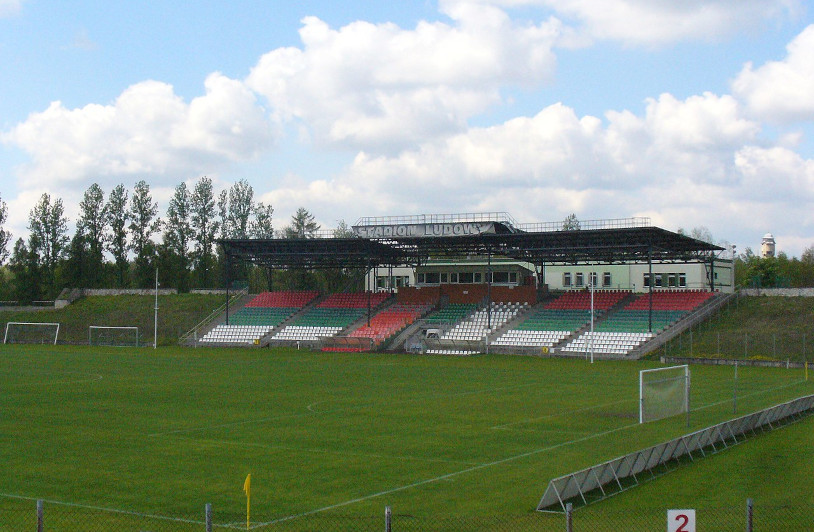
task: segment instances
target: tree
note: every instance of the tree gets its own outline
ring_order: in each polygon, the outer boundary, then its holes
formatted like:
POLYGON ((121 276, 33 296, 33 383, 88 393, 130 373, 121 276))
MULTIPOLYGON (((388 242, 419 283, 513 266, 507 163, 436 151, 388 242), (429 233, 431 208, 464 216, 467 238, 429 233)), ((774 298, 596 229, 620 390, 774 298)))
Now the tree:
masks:
POLYGON ((107 248, 114 258, 118 284, 119 288, 125 286, 125 274, 128 268, 128 261, 127 257, 128 247, 126 230, 129 219, 129 214, 127 209, 128 193, 125 189, 123 184, 119 184, 110 193, 106 207, 106 213, 107 221, 110 232, 106 240, 107 248))
MULTIPOLYGON (((352 280, 358 280, 361 286, 359 288, 363 289, 364 269, 342 268, 322 270, 319 274, 322 280, 322 289, 327 292, 336 292, 344 287, 348 287, 352 280)), ((337 226, 333 231, 333 238, 353 238, 356 236, 352 229, 344 220, 340 220, 337 226)))
POLYGON ((87 256, 85 261, 87 270, 85 277, 92 288, 100 285, 102 277, 102 272, 104 265, 104 256, 105 234, 108 223, 107 212, 107 206, 104 199, 104 193, 99 185, 94 182, 85 192, 83 198, 79 204, 80 212, 77 222, 77 234, 82 238, 73 244, 72 248, 79 246, 83 249, 87 248, 87 256))
MULTIPOLYGON (((283 238, 294 239, 315 238, 320 227, 315 221, 314 217, 309 211, 301 206, 292 217, 290 225, 283 230, 283 238)), ((297 268, 289 273, 289 283, 296 289, 311 289, 316 288, 317 281, 313 273, 303 268, 297 268)))
POLYGON ((64 215, 64 208, 61 199, 57 199, 52 202, 50 195, 44 193, 29 215, 29 252, 35 254, 40 265, 43 269, 43 274, 46 292, 50 296, 55 296, 56 269, 59 262, 64 256, 69 240, 67 233, 67 225, 68 219, 64 215))
POLYGON ((168 206, 167 215, 163 240, 164 248, 162 252, 162 269, 171 269, 164 278, 168 280, 181 291, 188 290, 190 260, 189 247, 193 235, 191 221, 191 196, 186 184, 182 182, 177 186, 168 206))
POLYGON ((193 232, 192 240, 194 245, 193 257, 197 276, 201 287, 209 287, 213 278, 212 274, 213 258, 212 247, 220 224, 215 219, 215 202, 211 179, 204 176, 195 185, 191 198, 191 224, 193 232))
POLYGON ((249 237, 250 220, 254 210, 253 189, 246 180, 242 179, 230 187, 228 194, 222 190, 219 199, 219 208, 221 215, 221 233, 224 238, 231 238, 244 239, 249 237))
POLYGON ((62 272, 64 280, 67 286, 78 287, 92 286, 90 279, 91 275, 91 271, 87 240, 78 226, 74 236, 71 240, 67 254, 67 259, 64 268, 62 272))
POLYGON ((262 202, 258 202, 254 208, 254 218, 250 225, 249 232, 251 238, 264 239, 274 238, 274 231, 272 221, 272 217, 274 210, 271 205, 266 205, 262 202))
POLYGON ((703 226, 699 226, 692 229, 690 236, 695 239, 708 243, 713 243, 713 237, 711 231, 707 227, 703 226))
POLYGON ((562 225, 562 231, 572 231, 581 229, 579 220, 574 212, 565 218, 562 225))
POLYGON ((160 229, 161 221, 156 216, 158 212, 158 205, 153 202, 149 186, 143 179, 135 185, 129 211, 130 222, 129 227, 131 235, 131 248, 135 255, 135 266, 136 284, 140 287, 149 287, 152 283, 153 277, 152 273, 156 250, 150 236, 160 229))
POLYGON ((0 196, 0 265, 4 264, 9 255, 7 247, 11 239, 11 233, 3 229, 3 225, 7 220, 7 206, 0 196))
POLYGON ((800 259, 801 267, 801 274, 800 287, 814 287, 814 245, 805 249, 802 254, 800 259))
POLYGON ((217 204, 219 215, 219 225, 220 233, 219 238, 224 239, 228 237, 229 229, 228 217, 229 213, 228 208, 228 190, 222 190, 219 194, 217 204))
POLYGON ((284 238, 315 238, 320 227, 315 221, 315 217, 304 208, 300 207, 292 217, 290 225, 284 229, 284 238))
POLYGON ((343 220, 339 220, 337 227, 333 232, 333 238, 352 238, 356 236, 356 235, 352 228, 343 220))
POLYGON ((9 268, 13 275, 13 281, 15 298, 21 302, 30 302, 36 300, 41 299, 41 271, 36 254, 31 253, 23 239, 19 238, 15 243, 9 264, 9 268))

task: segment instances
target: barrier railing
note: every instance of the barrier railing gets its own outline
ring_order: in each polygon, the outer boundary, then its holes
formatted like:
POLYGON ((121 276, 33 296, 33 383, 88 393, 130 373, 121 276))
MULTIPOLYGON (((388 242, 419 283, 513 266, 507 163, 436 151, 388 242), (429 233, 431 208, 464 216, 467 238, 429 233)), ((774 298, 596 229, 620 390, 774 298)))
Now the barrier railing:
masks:
POLYGON ((639 484, 639 474, 649 474, 650 479, 656 476, 666 464, 684 459, 695 460, 694 452, 703 457, 741 442, 750 433, 755 434, 757 430, 764 431, 800 418, 814 411, 814 395, 810 395, 727 421, 611 460, 555 479, 551 480, 537 507, 537 511, 565 511, 568 503, 584 506, 639 484))

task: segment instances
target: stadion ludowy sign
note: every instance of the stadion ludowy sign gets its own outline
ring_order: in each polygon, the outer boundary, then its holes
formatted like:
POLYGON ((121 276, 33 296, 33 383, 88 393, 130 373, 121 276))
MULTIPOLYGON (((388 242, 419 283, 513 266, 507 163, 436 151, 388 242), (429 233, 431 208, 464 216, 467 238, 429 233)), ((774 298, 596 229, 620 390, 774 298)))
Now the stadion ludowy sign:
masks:
POLYGON ((399 237, 432 237, 476 235, 486 233, 495 233, 495 227, 494 222, 462 222, 458 223, 403 224, 367 226, 354 226, 353 230, 357 236, 369 239, 399 237))

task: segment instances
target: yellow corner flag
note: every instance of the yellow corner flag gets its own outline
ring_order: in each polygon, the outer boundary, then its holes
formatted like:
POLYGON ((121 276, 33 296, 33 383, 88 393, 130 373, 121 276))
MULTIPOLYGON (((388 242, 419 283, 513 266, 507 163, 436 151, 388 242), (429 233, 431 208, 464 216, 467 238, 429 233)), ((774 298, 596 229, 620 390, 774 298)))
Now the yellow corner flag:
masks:
POLYGON ((250 527, 250 510, 251 488, 251 474, 249 473, 246 478, 244 482, 243 489, 246 495, 247 499, 247 531, 250 527))

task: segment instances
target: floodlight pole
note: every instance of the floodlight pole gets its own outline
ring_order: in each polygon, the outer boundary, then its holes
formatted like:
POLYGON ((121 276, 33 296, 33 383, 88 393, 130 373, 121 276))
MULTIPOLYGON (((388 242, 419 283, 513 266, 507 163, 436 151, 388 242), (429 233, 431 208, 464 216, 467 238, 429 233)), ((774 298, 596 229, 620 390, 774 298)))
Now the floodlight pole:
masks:
POLYGON ((155 288, 155 296, 154 319, 154 349, 158 348, 157 347, 157 336, 158 316, 158 312, 159 308, 158 303, 158 289, 159 285, 158 278, 158 270, 156 267, 155 288))
POLYGON ((592 365, 594 361, 594 303, 594 283, 593 276, 591 276, 591 280, 589 284, 590 288, 591 298, 591 324, 590 349, 590 361, 592 365))

